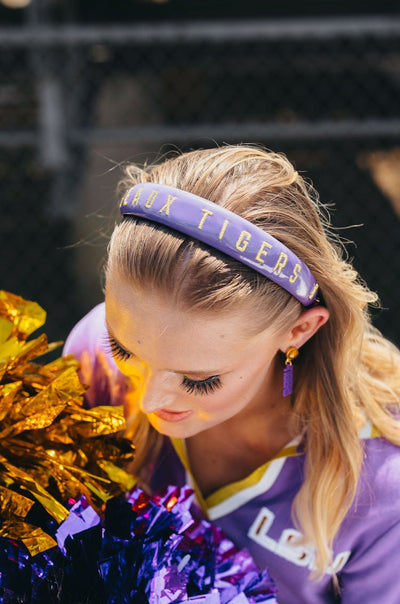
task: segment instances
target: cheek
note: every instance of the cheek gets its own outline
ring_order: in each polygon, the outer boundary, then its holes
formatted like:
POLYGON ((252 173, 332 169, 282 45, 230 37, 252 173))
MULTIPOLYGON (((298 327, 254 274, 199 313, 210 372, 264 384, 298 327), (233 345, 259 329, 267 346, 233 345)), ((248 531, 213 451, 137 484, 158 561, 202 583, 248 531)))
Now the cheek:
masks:
POLYGON ((244 375, 240 375, 233 379, 225 383, 220 390, 206 396, 200 396, 195 398, 191 398, 192 406, 197 408, 199 414, 215 415, 216 413, 228 411, 232 413, 245 404, 249 398, 249 390, 252 384, 252 378, 244 375))
POLYGON ((232 406, 238 405, 239 406, 244 404, 256 395, 260 390, 264 388, 269 365, 265 364, 261 364, 263 365, 250 367, 246 372, 242 372, 227 386, 225 394, 232 406))
POLYGON ((257 376, 252 374, 248 374, 239 376, 232 388, 231 393, 231 399, 234 405, 236 404, 241 406, 251 398, 256 390, 258 389, 257 376))

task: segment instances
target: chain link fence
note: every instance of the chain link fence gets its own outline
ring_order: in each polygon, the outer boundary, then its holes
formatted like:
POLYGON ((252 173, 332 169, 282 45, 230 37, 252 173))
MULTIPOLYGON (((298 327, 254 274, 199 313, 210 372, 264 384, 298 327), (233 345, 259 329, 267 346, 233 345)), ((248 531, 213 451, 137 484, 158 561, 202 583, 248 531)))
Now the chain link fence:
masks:
POLYGON ((52 339, 64 338, 76 320, 101 299, 101 269, 116 203, 114 191, 121 173, 120 165, 127 161, 155 161, 170 150, 207 147, 224 142, 259 143, 286 154, 313 182, 324 202, 336 204, 332 220, 347 241, 348 254, 371 287, 380 293, 383 309, 375 312, 374 322, 389 338, 400 342, 400 323, 397 311, 400 289, 399 247, 400 185, 400 19, 387 17, 329 18, 324 19, 147 23, 124 26, 26 26, 9 30, 0 28, 0 117, 1 287, 41 303, 50 315, 46 329, 52 339))

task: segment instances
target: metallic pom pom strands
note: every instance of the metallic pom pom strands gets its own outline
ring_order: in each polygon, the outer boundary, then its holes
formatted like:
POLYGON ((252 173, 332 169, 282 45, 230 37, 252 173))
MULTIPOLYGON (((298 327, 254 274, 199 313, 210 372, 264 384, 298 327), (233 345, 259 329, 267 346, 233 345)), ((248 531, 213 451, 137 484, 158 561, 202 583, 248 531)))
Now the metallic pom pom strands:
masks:
POLYGON ((83 394, 85 390, 77 376, 78 363, 72 356, 60 358, 48 363, 36 363, 34 359, 61 344, 49 345, 45 333, 34 339, 28 339, 31 333, 44 324, 46 313, 39 305, 7 292, 0 290, 0 537, 22 541, 32 556, 57 545, 52 536, 48 533, 46 527, 34 526, 27 519, 33 506, 40 507, 59 524, 68 516, 68 500, 84 495, 98 512, 108 498, 131 489, 136 480, 121 467, 133 459, 134 447, 130 441, 114 434, 125 428, 122 407, 97 407, 90 410, 83 408, 83 394))

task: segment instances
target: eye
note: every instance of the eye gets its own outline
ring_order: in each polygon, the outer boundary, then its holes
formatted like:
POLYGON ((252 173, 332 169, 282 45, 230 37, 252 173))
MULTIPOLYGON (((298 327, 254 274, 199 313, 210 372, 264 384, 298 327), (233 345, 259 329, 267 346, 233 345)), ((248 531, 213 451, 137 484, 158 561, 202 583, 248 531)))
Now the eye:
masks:
POLYGON ((185 375, 182 381, 182 385, 186 391, 190 394, 197 394, 204 395, 209 394, 220 388, 222 386, 220 376, 216 375, 207 378, 203 380, 192 380, 185 375))
POLYGON ((124 349, 115 339, 110 336, 107 339, 107 344, 109 349, 114 357, 117 359, 124 361, 128 360, 131 356, 131 354, 124 349))

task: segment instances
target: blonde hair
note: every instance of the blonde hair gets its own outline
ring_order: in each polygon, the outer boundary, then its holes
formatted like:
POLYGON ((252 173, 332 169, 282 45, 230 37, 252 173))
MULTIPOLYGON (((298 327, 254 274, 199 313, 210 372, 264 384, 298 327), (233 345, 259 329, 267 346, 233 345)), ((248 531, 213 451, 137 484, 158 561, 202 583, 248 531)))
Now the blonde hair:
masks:
MULTIPOLYGON (((122 186, 125 190, 139 182, 151 182, 173 186, 199 195, 225 207, 256 224, 281 241, 304 261, 317 279, 330 319, 302 349, 296 365, 293 401, 297 433, 305 433, 306 460, 305 479, 293 503, 293 517, 306 542, 315 546, 317 576, 321 576, 330 563, 333 540, 355 496, 362 466, 363 450, 358 431, 368 418, 386 439, 400 445, 400 427, 391 414, 399 402, 400 380, 400 353, 371 326, 368 306, 377 302, 377 296, 367 288, 351 265, 345 259, 339 240, 330 232, 329 224, 314 188, 301 177, 284 155, 251 146, 224 146, 216 149, 194 151, 171 158, 158 165, 146 167, 128 166, 122 186), (328 506, 325 493, 332 493, 328 506)), ((302 310, 300 303, 284 290, 245 266, 192 239, 146 221, 127 218, 117 226, 111 239, 107 272, 116 271, 138 285, 149 284, 168 294, 178 305, 203 312, 224 310, 249 300, 254 304, 261 323, 280 326, 298 317, 302 310)), ((156 451, 155 438, 139 411, 132 420, 141 464, 148 453, 156 451)))

